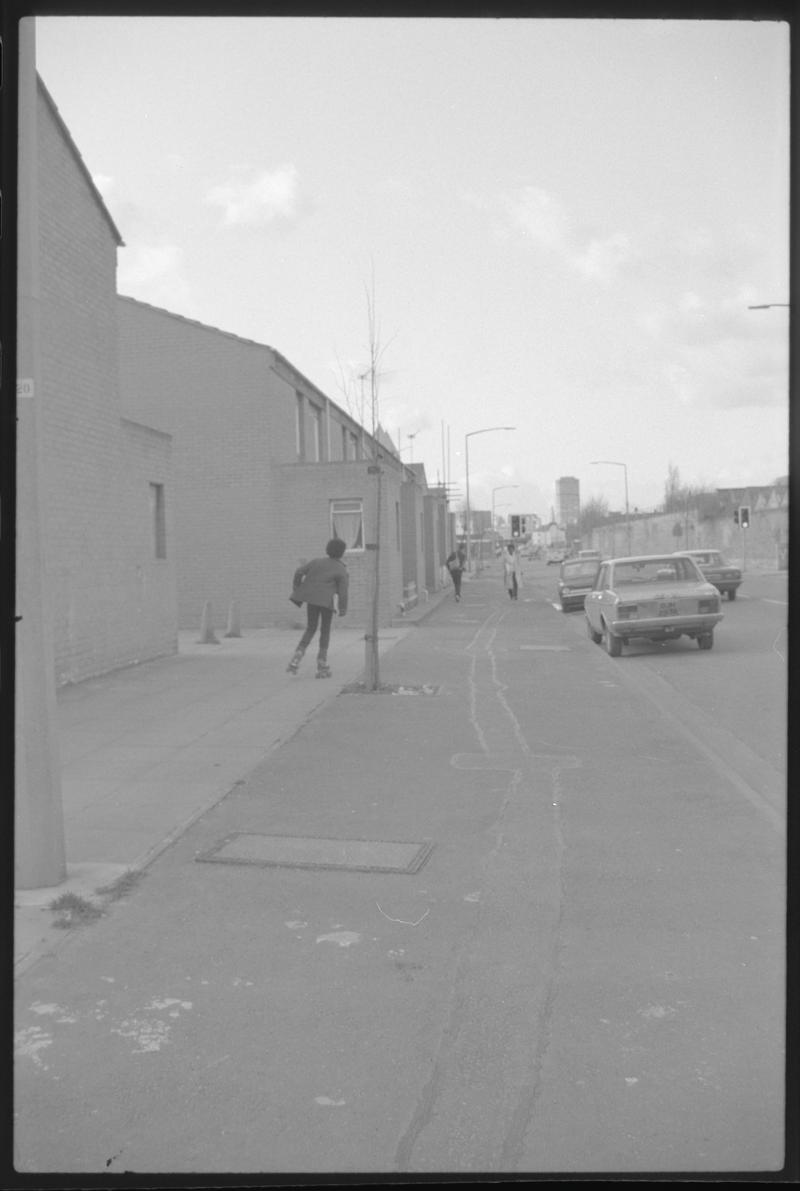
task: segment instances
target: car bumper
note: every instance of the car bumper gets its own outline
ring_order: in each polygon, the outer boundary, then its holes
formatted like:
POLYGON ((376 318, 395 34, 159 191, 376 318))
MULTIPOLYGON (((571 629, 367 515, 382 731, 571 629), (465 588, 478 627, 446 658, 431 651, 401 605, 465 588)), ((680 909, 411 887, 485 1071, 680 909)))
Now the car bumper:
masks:
POLYGON ((590 589, 584 590, 564 591, 559 594, 559 599, 562 607, 567 608, 580 608, 584 607, 586 597, 589 593, 590 589))
POLYGON ((610 620, 608 624, 610 630, 614 635, 628 639, 639 637, 651 639, 662 637, 666 638, 687 635, 695 636, 710 632, 723 618, 723 613, 695 614, 663 618, 654 617, 650 618, 610 620))

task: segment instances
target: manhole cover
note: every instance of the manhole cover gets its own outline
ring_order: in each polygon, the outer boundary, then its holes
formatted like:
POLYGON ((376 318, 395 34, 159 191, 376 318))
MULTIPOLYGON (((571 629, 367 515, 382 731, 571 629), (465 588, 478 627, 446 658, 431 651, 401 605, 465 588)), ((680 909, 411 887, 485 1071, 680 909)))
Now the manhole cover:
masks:
POLYGON ((426 861, 434 846, 431 841, 415 842, 397 842, 286 836, 251 833, 233 833, 204 853, 195 858, 199 861, 234 864, 383 872, 416 873, 426 861))

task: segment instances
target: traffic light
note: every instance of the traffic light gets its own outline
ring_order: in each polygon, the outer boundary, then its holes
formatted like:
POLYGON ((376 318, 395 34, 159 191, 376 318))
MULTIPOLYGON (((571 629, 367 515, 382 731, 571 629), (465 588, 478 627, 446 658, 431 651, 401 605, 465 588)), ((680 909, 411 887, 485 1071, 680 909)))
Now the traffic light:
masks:
POLYGON ((518 537, 520 534, 520 515, 511 515, 511 531, 512 537, 518 537))
POLYGON ((748 528, 750 523, 750 506, 741 506, 739 510, 739 523, 742 528, 748 528))
POLYGON ((737 508, 734 512, 733 516, 734 518, 734 522, 738 525, 740 522, 740 510, 737 508))

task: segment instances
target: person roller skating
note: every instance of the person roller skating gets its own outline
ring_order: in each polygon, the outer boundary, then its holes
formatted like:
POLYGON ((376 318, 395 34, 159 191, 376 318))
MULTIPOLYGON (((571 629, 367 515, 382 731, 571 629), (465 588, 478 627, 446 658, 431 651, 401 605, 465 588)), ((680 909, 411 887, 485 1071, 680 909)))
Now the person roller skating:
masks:
POLYGON ((347 568, 341 560, 346 550, 346 542, 334 537, 326 544, 326 556, 303 564, 296 570, 293 581, 293 591, 289 599, 299 607, 305 602, 307 609, 307 626, 287 667, 287 672, 296 675, 305 652, 319 627, 320 631, 316 677, 321 678, 332 676, 327 661, 327 654, 334 611, 338 606, 338 614, 344 617, 347 607, 349 578, 347 568))

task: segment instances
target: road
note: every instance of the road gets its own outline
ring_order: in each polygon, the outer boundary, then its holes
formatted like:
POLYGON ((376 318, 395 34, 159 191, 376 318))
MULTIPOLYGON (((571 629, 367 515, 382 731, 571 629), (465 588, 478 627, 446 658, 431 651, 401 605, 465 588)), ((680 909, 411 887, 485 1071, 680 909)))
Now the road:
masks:
MULTIPOLYGON (((624 651, 626 665, 619 668, 619 675, 644 697, 660 704, 666 712, 679 717, 694 745, 715 752, 718 764, 741 779, 751 775, 755 793, 771 802, 782 821, 785 811, 785 779, 787 723, 787 572, 772 572, 746 576, 735 601, 722 598, 723 621, 716 631, 714 647, 704 666, 687 665, 685 655, 698 651, 695 643, 686 638, 658 645, 647 642, 632 642, 624 651)), ((556 580, 545 573, 554 569, 535 563, 529 565, 529 591, 539 598, 550 598, 557 610, 556 580)), ((567 614, 579 633, 585 631, 583 613, 575 612, 567 614)))
POLYGON ((615 660, 589 641, 580 615, 554 609, 555 568, 529 567, 518 602, 509 601, 494 568, 465 583, 462 603, 447 602, 385 657, 383 681, 439 684, 434 698, 337 697, 160 858, 131 897, 18 982, 17 1162, 25 1171, 511 1173, 770 1171, 782 1166, 785 861, 782 721, 785 713, 785 589, 781 577, 751 578, 726 613, 711 653, 684 642, 631 649, 615 660), (416 875, 203 865, 196 858, 234 832, 435 843, 429 859, 416 875))

